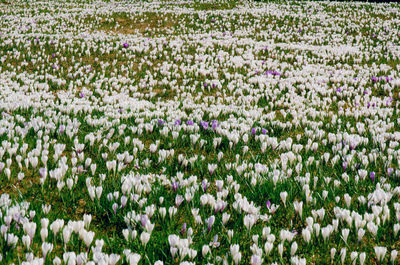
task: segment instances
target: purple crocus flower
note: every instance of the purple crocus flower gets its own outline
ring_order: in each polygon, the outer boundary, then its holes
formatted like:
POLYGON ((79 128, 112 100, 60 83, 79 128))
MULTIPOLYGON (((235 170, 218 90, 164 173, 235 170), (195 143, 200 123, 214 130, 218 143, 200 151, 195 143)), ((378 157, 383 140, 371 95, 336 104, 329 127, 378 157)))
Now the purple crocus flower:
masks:
POLYGON ((213 89, 215 89, 216 85, 213 83, 212 85, 213 89))
POLYGON ((264 127, 261 132, 263 135, 266 135, 267 131, 264 127))
POLYGON ((394 171, 394 169, 392 168, 388 168, 387 170, 388 176, 392 176, 391 175, 394 171))
POLYGON ((375 180, 375 175, 376 177, 375 172, 371 172, 370 174, 370 178, 373 183, 375 180))
POLYGON ((147 215, 141 215, 140 219, 142 227, 145 227, 147 223, 148 219, 147 215))
POLYGON ((187 125, 193 125, 195 123, 191 120, 188 120, 187 123, 187 125))
POLYGON ((373 77, 370 79, 374 82, 377 82, 378 80, 378 78, 377 77, 373 77))
POLYGON ((175 122, 175 125, 180 125, 181 124, 181 120, 179 119, 178 118, 175 122))
POLYGON ((345 160, 342 164, 343 170, 346 171, 348 165, 346 161, 345 160))
POLYGON ((129 44, 127 43, 123 43, 123 47, 126 48, 130 47, 129 46, 129 44))
POLYGON ((184 235, 186 232, 187 228, 187 224, 185 223, 183 223, 182 230, 181 231, 181 235, 184 235))
POLYGON ((255 136, 256 132, 256 128, 252 128, 251 131, 252 135, 255 136))
POLYGON ((82 92, 78 95, 82 98, 86 97, 85 96, 85 93, 82 92))
POLYGON ((269 200, 266 202, 266 206, 269 210, 271 206, 271 202, 269 200))
POLYGON ((158 119, 158 125, 160 126, 164 125, 165 122, 161 119, 158 119))
POLYGON ((208 129, 209 122, 203 121, 201 123, 200 121, 200 125, 204 128, 202 129, 206 130, 208 129))
POLYGON ((211 122, 212 130, 213 130, 217 129, 215 128, 218 127, 218 121, 216 120, 212 120, 211 122))
POLYGON ((210 247, 211 246, 214 248, 216 248, 220 246, 220 242, 218 242, 218 235, 216 235, 213 237, 213 241, 210 243, 210 247))
POLYGON ((179 183, 175 181, 172 183, 172 188, 174 192, 179 188, 179 183))
POLYGON ((208 231, 211 231, 211 229, 215 221, 215 216, 213 215, 207 219, 208 231))

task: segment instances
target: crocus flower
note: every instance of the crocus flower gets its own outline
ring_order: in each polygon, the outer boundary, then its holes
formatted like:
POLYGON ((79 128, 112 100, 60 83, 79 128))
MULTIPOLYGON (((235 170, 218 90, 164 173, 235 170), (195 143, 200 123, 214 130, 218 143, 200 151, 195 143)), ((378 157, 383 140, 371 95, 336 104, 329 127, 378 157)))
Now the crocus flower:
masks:
POLYGON ((59 133, 62 134, 65 130, 65 126, 64 125, 60 125, 59 129, 59 133))
POLYGON ((175 182, 172 183, 172 188, 174 192, 179 188, 179 183, 175 181, 175 182))
POLYGON ((115 216, 118 206, 117 202, 116 204, 115 202, 112 206, 113 212, 115 216))
POLYGON ((215 221, 215 216, 213 215, 207 219, 208 231, 211 231, 211 229, 215 221))
POLYGON ((211 243, 210 241, 210 246, 213 246, 211 247, 216 248, 220 246, 220 242, 218 242, 218 235, 216 235, 213 237, 213 241, 211 243))
POLYGON ((212 120, 211 122, 212 130, 213 130, 217 129, 215 128, 218 127, 218 121, 216 120, 212 120))
POLYGON ((346 161, 345 160, 342 164, 343 170, 346 171, 348 165, 346 161))
POLYGON ((188 224, 184 223, 183 224, 181 232, 181 235, 185 234, 187 229, 187 225, 188 224))
POLYGON ((371 181, 374 182, 375 180, 375 172, 371 172, 370 175, 371 181))
POLYGON ((147 223, 148 220, 147 215, 141 215, 140 220, 142 227, 145 227, 147 223))
POLYGON ((39 172, 41 178, 45 178, 47 174, 47 169, 45 168, 41 168, 40 167, 39 172))
POLYGON ((202 182, 202 187, 204 192, 206 192, 206 191, 209 186, 209 184, 205 178, 202 182))
POLYGON ((209 122, 204 121, 199 124, 204 128, 202 129, 206 130, 208 129, 209 122))
POLYGON ((126 48, 130 47, 129 46, 129 44, 127 43, 123 43, 123 47, 126 48))

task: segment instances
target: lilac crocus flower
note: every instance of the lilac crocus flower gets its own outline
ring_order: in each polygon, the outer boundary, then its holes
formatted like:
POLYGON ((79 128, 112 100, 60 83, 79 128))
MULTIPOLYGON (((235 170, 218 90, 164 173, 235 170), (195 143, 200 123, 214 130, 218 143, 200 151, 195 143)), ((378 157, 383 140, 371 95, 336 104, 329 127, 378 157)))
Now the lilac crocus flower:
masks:
POLYGON ((209 122, 203 121, 201 123, 200 121, 200 125, 204 128, 202 129, 206 130, 208 129, 209 122))
POLYGON ((172 183, 172 188, 174 192, 179 188, 179 183, 175 181, 172 183))
POLYGON ((388 168, 387 171, 388 176, 392 176, 391 175, 394 171, 394 169, 392 168, 388 168))
POLYGON ((215 128, 218 127, 218 121, 216 120, 212 120, 211 122, 212 130, 213 130, 217 129, 215 128))
POLYGON ((157 119, 159 120, 157 121, 159 126, 165 125, 164 124, 165 122, 161 119, 157 119))
POLYGON ((342 164, 343 170, 346 171, 348 165, 346 161, 345 160, 342 164))
POLYGON ((180 125, 181 124, 181 120, 179 119, 178 118, 175 122, 175 125, 180 125))
POLYGON ((188 120, 187 123, 187 125, 193 125, 195 123, 191 120, 188 120))
POLYGON ((59 129, 59 133, 61 134, 64 133, 65 129, 66 129, 65 125, 60 125, 59 129))
POLYGON ((208 231, 211 231, 211 229, 215 221, 215 216, 213 215, 207 219, 208 231))
POLYGON ((252 128, 251 131, 252 135, 255 136, 256 132, 256 128, 252 128))
POLYGON ((142 228, 143 227, 145 227, 148 221, 148 219, 147 215, 141 215, 140 220, 142 228))
POLYGON ((266 206, 269 210, 271 206, 271 202, 269 200, 266 202, 266 206))
POLYGON ((264 127, 261 132, 263 135, 266 135, 267 131, 264 127))
POLYGON ((182 230, 181 231, 181 235, 184 235, 186 232, 187 228, 187 224, 185 223, 183 223, 182 230))
POLYGON ((213 237, 213 241, 211 243, 210 241, 210 246, 213 246, 211 247, 216 248, 220 246, 220 242, 218 242, 218 235, 216 235, 213 237))
POLYGON ((374 182, 375 180, 375 175, 376 177, 375 172, 371 172, 370 175, 371 181, 374 182))

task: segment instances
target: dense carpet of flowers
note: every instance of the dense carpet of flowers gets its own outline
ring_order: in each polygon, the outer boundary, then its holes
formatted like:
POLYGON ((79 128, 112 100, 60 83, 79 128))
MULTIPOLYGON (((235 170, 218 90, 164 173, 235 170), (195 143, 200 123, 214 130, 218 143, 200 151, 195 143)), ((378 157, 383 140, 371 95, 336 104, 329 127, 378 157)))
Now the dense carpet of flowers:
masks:
POLYGON ((193 1, 47 1, 0 1, 0 264, 52 264, 56 265, 111 264, 399 264, 400 233, 400 8, 399 4, 307 2, 193 1))

